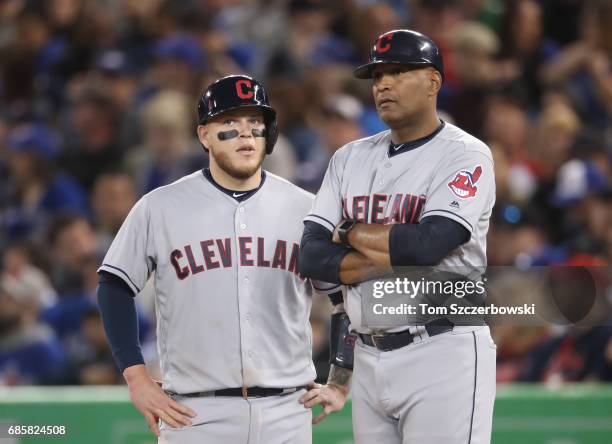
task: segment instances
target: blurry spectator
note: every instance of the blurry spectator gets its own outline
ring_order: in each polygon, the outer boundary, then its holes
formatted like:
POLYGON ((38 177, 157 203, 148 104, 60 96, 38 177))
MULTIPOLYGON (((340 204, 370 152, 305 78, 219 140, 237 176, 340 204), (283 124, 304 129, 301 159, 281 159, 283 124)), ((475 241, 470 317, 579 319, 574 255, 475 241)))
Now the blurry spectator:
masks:
MULTIPOLYGON (((456 0, 415 0, 413 3, 413 9, 412 26, 417 30, 432 38, 440 49, 443 55, 444 60, 447 59, 446 55, 449 44, 449 37, 464 21, 459 7, 456 0)), ((447 70, 445 65, 445 78, 448 72, 448 76, 452 78, 453 66, 449 66, 447 70)))
MULTIPOLYGON (((438 107, 450 112, 454 119, 461 117, 452 110, 446 107, 446 96, 449 90, 455 82, 457 74, 454 64, 458 57, 453 56, 453 35, 466 23, 466 19, 457 0, 415 0, 411 2, 412 10, 410 27, 432 38, 440 50, 444 61, 444 83, 438 99, 438 107)), ((474 132, 466 126, 462 126, 461 122, 457 121, 457 125, 470 132, 474 132)), ((477 108, 473 113, 465 114, 478 114, 477 108)), ((473 105, 469 104, 471 110, 473 105)), ((484 29, 490 32, 489 28, 484 29)))
POLYGON ((297 159, 294 148, 289 140, 284 135, 280 134, 278 139, 274 147, 272 154, 266 156, 263 163, 263 168, 268 171, 292 182, 295 182, 298 168, 297 159))
POLYGON ((311 79, 303 79, 299 83, 289 79, 278 78, 270 84, 269 92, 272 104, 277 111, 278 123, 281 134, 287 137, 295 150, 298 163, 305 162, 309 158, 311 147, 316 143, 316 134, 314 129, 305 121, 305 117, 318 108, 321 98, 318 89, 318 85, 311 79))
POLYGON ((73 107, 70 113, 70 125, 68 129, 70 136, 66 144, 66 149, 61 159, 61 165, 77 179, 89 193, 97 176, 105 171, 116 168, 121 164, 124 154, 122 148, 118 144, 118 123, 120 115, 115 103, 109 95, 101 90, 88 87, 75 97, 73 107))
POLYGON ((492 336, 498 348, 498 356, 496 372, 496 378, 498 383, 502 383, 517 382, 526 379, 526 371, 531 367, 540 346, 550 338, 551 334, 548 328, 544 326, 523 326, 508 324, 494 327, 492 336))
POLYGON ((554 207, 563 212, 563 217, 552 220, 551 229, 562 240, 565 247, 569 249, 568 254, 577 249, 581 251, 601 254, 607 234, 602 225, 609 224, 609 219, 602 218, 605 213, 603 209, 610 200, 610 190, 612 185, 609 156, 604 145, 605 141, 601 133, 583 132, 576 139, 572 148, 573 158, 560 167, 551 190, 546 196, 547 202, 540 199, 542 206, 552 202, 554 207), (560 218, 564 223, 557 223, 560 218))
POLYGON ((267 74, 273 76, 301 76, 308 67, 324 63, 336 62, 345 62, 349 63, 354 61, 353 49, 350 43, 330 33, 330 25, 332 17, 332 12, 327 2, 312 0, 290 0, 288 10, 289 15, 288 19, 289 27, 284 46, 271 57, 267 70, 267 74))
POLYGON ((499 34, 503 25, 503 19, 507 13, 506 8, 506 2, 502 0, 458 0, 459 9, 467 20, 473 20, 485 25, 495 32, 499 34))
POLYGON ((120 3, 120 11, 118 27, 119 31, 117 38, 117 46, 122 48, 126 53, 128 58, 134 65, 138 71, 145 69, 151 62, 151 45, 160 35, 160 8, 163 2, 162 0, 122 0, 120 3))
POLYGON ((606 351, 612 338, 612 327, 605 325, 591 327, 571 327, 567 333, 551 339, 536 349, 533 353, 533 359, 530 367, 526 368, 520 380, 527 382, 534 382, 539 381, 557 385, 564 382, 595 381, 610 381, 612 364, 606 351))
POLYGON ((79 383, 85 385, 110 385, 122 383, 122 378, 115 364, 97 308, 91 307, 84 315, 81 322, 81 328, 79 333, 70 344, 68 351, 73 367, 77 369, 77 378, 79 383))
POLYGON ((2 258, 2 270, 0 274, 0 279, 6 291, 21 300, 26 300, 32 310, 36 313, 43 309, 50 307, 56 302, 57 298, 55 290, 51 285, 50 280, 44 272, 30 262, 29 253, 26 246, 17 244, 10 247, 5 250, 2 258))
POLYGON ((98 281, 96 270, 99 264, 101 254, 98 241, 90 224, 87 220, 81 217, 72 215, 59 215, 54 220, 49 228, 48 241, 49 254, 51 259, 51 279, 61 298, 84 295, 95 295, 95 291, 98 281))
POLYGON ((397 15, 389 4, 382 2, 376 2, 357 8, 351 8, 349 35, 356 52, 357 61, 361 63, 365 63, 369 57, 372 43, 380 35, 390 30, 400 28, 401 24, 397 15))
MULTIPOLYGON (((48 233, 48 241, 51 269, 50 274, 52 282, 58 293, 60 299, 58 303, 44 311, 41 317, 45 322, 52 326, 59 337, 69 344, 77 340, 83 318, 95 305, 95 292, 98 282, 97 269, 101 262, 104 252, 89 222, 85 219, 70 215, 58 215, 53 222, 48 233)), ((147 316, 139 314, 139 333, 142 341, 147 335, 151 326, 147 316)))
POLYGON ((582 261, 586 266, 590 263, 598 264, 609 263, 612 258, 607 256, 606 242, 609 228, 612 224, 612 192, 608 189, 596 191, 597 184, 592 184, 585 189, 586 196, 576 202, 567 209, 564 246, 567 252, 566 263, 572 263, 579 266, 582 261))
POLYGON ((104 9, 99 2, 90 2, 86 0, 49 0, 44 2, 45 14, 55 37, 64 40, 66 50, 59 66, 67 78, 75 72, 85 70, 91 62, 101 35, 103 25, 104 9))
POLYGON ((297 182, 300 186, 312 191, 317 191, 321 184, 330 159, 336 150, 348 143, 363 137, 360 121, 364 109, 356 98, 348 95, 335 95, 327 98, 320 112, 314 113, 310 117, 318 135, 317 144, 311 149, 310 158, 301 164, 298 171, 297 182))
POLYGON ((564 102, 559 101, 546 104, 540 115, 533 133, 530 147, 519 160, 514 162, 510 168, 508 178, 511 195, 515 202, 523 204, 529 203, 532 207, 537 207, 543 216, 551 238, 555 243, 560 240, 560 232, 563 228, 559 221, 563 219, 563 215, 558 206, 551 205, 558 172, 561 167, 570 157, 581 124, 575 112, 564 102))
MULTIPOLYGON (((518 381, 522 378, 526 370, 532 365, 533 355, 538 348, 552 337, 553 331, 545 322, 541 322, 541 315, 538 309, 538 317, 526 317, 520 323, 514 316, 494 316, 491 324, 492 336, 497 346, 497 372, 496 376, 499 383, 518 381)), ((518 270, 509 268, 494 268, 487 286, 488 302, 501 305, 516 306, 535 303, 540 308, 546 292, 542 284, 543 270, 538 270, 533 273, 518 270)))
POLYGON ((114 238, 125 218, 136 202, 137 198, 136 193, 132 179, 126 173, 116 172, 110 172, 102 174, 98 177, 95 183, 91 198, 93 213, 93 223, 97 238, 100 243, 100 251, 105 252, 114 238))
POLYGON ((611 123, 612 107, 612 3, 606 0, 587 0, 583 11, 580 40, 569 45, 561 51, 559 55, 542 67, 542 79, 546 85, 561 85, 567 89, 577 107, 583 121, 589 125, 602 129, 609 127, 611 123))
POLYGON ((610 306, 603 295, 609 282, 609 275, 606 270, 599 274, 596 268, 568 268, 540 269, 532 273, 516 272, 505 270, 493 276, 488 286, 489 297, 503 303, 510 299, 513 306, 522 303, 536 303, 538 317, 530 319, 533 325, 516 325, 516 319, 496 319, 492 334, 498 346, 497 378, 499 382, 521 381, 526 382, 544 381, 556 385, 563 382, 592 381, 605 381, 612 377, 612 361, 606 351, 612 337, 612 329, 609 325, 610 315, 610 306), (581 325, 570 325, 577 322, 581 325))
POLYGON ((501 265, 526 267, 530 266, 547 251, 549 247, 546 227, 542 223, 542 218, 535 212, 514 205, 498 202, 489 235, 488 262, 489 266, 497 266, 501 265))
POLYGON ((537 125, 535 129, 535 145, 531 156, 535 162, 533 166, 538 177, 542 180, 549 181, 554 178, 555 174, 562 164, 569 159, 574 141, 581 127, 581 123, 578 117, 572 108, 567 104, 560 102, 545 105, 539 117, 537 125))
POLYGON ((153 84, 157 90, 170 89, 185 93, 190 97, 199 90, 197 82, 198 75, 204 64, 205 60, 205 55, 201 46, 197 40, 187 34, 181 33, 176 33, 161 39, 154 46, 154 54, 156 61, 152 69, 153 79, 153 84))
POLYGON ((204 45, 211 58, 217 58, 222 49, 224 55, 229 55, 241 68, 253 74, 257 78, 263 77, 268 59, 275 52, 284 44, 283 39, 279 39, 278 36, 287 34, 288 26, 285 19, 284 0, 278 1, 238 1, 215 11, 210 11, 211 20, 210 31, 206 36, 204 45))
POLYGON ((470 132, 482 136, 482 116, 486 111, 487 99, 492 92, 499 91, 510 82, 518 78, 520 69, 514 60, 495 60, 494 56, 499 52, 500 43, 497 37, 491 30, 476 22, 466 22, 456 26, 454 30, 449 33, 448 41, 451 54, 445 59, 446 63, 452 71, 445 79, 446 89, 441 101, 440 106, 451 114, 455 120, 457 125, 470 132), (465 112, 468 108, 471 112, 465 112))
POLYGON ((33 312, 28 299, 22 299, 8 292, 3 285, 0 285, 0 385, 60 384, 67 382, 68 368, 64 350, 52 331, 47 327, 37 321, 37 313, 33 312))
POLYGON ((135 102, 135 98, 138 87, 138 80, 134 63, 129 60, 126 52, 119 49, 113 49, 105 51, 98 55, 94 65, 95 70, 84 83, 98 83, 103 90, 107 92, 123 117, 120 122, 119 139, 122 146, 134 146, 140 136, 139 111, 135 102))
POLYGON ((66 175, 57 171, 55 167, 55 160, 58 153, 58 143, 57 136, 43 125, 28 124, 19 126, 11 132, 7 143, 8 149, 8 162, 11 173, 8 194, 8 206, 5 210, 4 221, 6 234, 13 240, 41 234, 54 213, 60 211, 70 211, 84 215, 88 213, 86 197, 79 185, 66 175))
POLYGON ((207 157, 199 144, 194 137, 193 112, 190 106, 191 101, 182 93, 165 89, 157 94, 145 104, 141 114, 143 134, 143 145, 132 149, 127 161, 134 177, 139 194, 144 194, 160 186, 168 184, 185 175, 207 166, 207 157))
POLYGON ((48 48, 42 55, 41 65, 46 66, 47 72, 44 81, 49 93, 55 96, 55 102, 62 102, 63 89, 68 79, 78 73, 86 71, 89 67, 97 50, 106 27, 111 25, 105 19, 104 8, 97 2, 92 2, 85 0, 49 0, 42 3, 45 15, 45 21, 51 28, 52 36, 48 43, 48 48))
POLYGON ((541 66, 556 55, 559 50, 558 45, 543 36, 542 9, 539 1, 533 0, 514 0, 509 3, 502 39, 504 46, 501 52, 502 58, 511 59, 516 63, 519 70, 516 81, 511 86, 515 94, 519 94, 527 100, 530 110, 535 111, 540 102, 542 90, 538 77, 541 66))
POLYGON ((486 111, 484 114, 483 130, 481 132, 486 140, 490 143, 496 144, 505 151, 511 163, 526 159, 528 148, 528 143, 531 132, 531 124, 524 109, 517 101, 510 97, 501 95, 494 95, 487 99, 486 111))
POLYGON ((96 60, 94 67, 100 75, 105 86, 105 90, 110 91, 112 97, 114 102, 118 108, 123 110, 130 106, 134 95, 137 83, 134 75, 134 68, 123 51, 119 50, 107 50, 100 54, 96 60))
POLYGON ((44 84, 49 82, 41 79, 49 69, 52 63, 46 53, 54 54, 53 45, 50 41, 51 31, 41 8, 34 3, 19 5, 15 13, 14 33, 13 37, 2 50, 0 67, 3 86, 1 90, 4 106, 12 117, 23 119, 32 119, 37 117, 41 110, 49 107, 49 101, 41 94, 44 89, 44 84))

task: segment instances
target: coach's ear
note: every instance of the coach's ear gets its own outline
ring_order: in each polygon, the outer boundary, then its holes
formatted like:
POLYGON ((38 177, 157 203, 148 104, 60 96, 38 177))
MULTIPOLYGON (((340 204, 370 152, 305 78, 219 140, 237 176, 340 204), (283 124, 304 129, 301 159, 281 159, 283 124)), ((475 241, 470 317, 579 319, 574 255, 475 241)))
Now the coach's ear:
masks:
POLYGON ((206 151, 209 151, 209 145, 210 143, 208 139, 209 135, 208 126, 206 125, 198 125, 197 128, 197 132, 198 138, 201 143, 206 151))
POLYGON ((428 68, 429 76, 429 88, 428 92, 431 97, 437 95, 442 85, 442 78, 440 72, 433 68, 428 68))

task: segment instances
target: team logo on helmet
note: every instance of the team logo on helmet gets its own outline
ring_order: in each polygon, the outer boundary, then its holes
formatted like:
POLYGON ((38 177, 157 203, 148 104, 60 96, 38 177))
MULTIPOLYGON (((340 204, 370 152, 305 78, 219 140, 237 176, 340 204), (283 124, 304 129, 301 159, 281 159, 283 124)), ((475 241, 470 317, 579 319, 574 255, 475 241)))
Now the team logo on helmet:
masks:
POLYGON ((250 99, 254 97, 254 94, 251 80, 245 79, 240 79, 235 84, 236 88, 237 96, 242 99, 250 99))
POLYGON ((471 172, 467 170, 462 170, 457 173, 455 177, 448 185, 452 192, 458 197, 464 199, 474 197, 478 189, 476 185, 482 174, 482 167, 479 165, 471 172))
POLYGON ((376 52, 379 53, 383 53, 387 51, 391 48, 391 43, 389 42, 393 39, 394 33, 390 33, 385 35, 381 35, 377 40, 375 47, 376 52), (385 40, 385 42, 382 41, 385 40))

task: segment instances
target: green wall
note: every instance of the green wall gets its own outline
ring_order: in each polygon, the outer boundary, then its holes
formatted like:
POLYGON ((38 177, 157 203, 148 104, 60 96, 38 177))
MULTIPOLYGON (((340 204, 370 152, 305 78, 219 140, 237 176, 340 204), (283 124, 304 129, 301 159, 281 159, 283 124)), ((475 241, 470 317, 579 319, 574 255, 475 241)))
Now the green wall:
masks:
MULTIPOLYGON (((0 437, 0 444, 33 444, 42 442, 86 444, 152 444, 156 441, 137 411, 132 407, 125 387, 81 387, 51 388, 31 387, 11 388, 0 387, 0 423, 15 422, 25 424, 66 425, 68 432, 65 437, 36 437, 13 440, 0 437)), ((553 390, 537 386, 500 386, 495 406, 493 444, 612 444, 612 386, 598 385, 575 385, 553 390)), ((314 429, 313 442, 317 444, 352 444, 350 402, 343 412, 332 415, 314 429)))

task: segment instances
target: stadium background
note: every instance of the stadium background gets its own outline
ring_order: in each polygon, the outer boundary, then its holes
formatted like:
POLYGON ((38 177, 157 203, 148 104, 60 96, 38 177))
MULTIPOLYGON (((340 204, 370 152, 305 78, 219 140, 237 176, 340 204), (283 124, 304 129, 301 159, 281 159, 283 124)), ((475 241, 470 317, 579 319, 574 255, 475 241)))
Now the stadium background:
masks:
MULTIPOLYGON (((57 442, 153 443, 145 424, 130 405, 123 382, 114 365, 95 304, 96 268, 127 212, 142 194, 205 166, 208 160, 195 138, 195 105, 203 88, 213 80, 229 73, 250 73, 264 83, 279 114, 281 136, 273 155, 266 160, 266 168, 316 193, 331 154, 344 143, 385 129, 372 106, 369 83, 352 79, 352 68, 367 58, 370 43, 383 31, 408 26, 430 35, 443 50, 447 77, 439 98, 440 115, 489 143, 496 163, 497 201, 488 240, 489 265, 507 266, 595 266, 609 271, 612 254, 612 0, 423 0, 405 1, 329 0, 1 0, 0 9, 0 386, 0 422, 20 421, 31 424, 68 424, 69 436, 57 442)), ((494 443, 610 443, 612 437, 612 337, 609 309, 589 326, 499 326, 492 330, 498 346, 499 395, 495 413, 494 443)), ((152 291, 147 287, 139 297, 140 334, 147 363, 154 374, 157 370, 152 291)), ((313 310, 314 353, 320 378, 326 379, 328 301, 317 300, 313 310)), ((316 443, 351 443, 349 409, 314 429, 316 443)), ((521 294, 529 290, 529 282, 511 282, 510 293, 521 294)))

